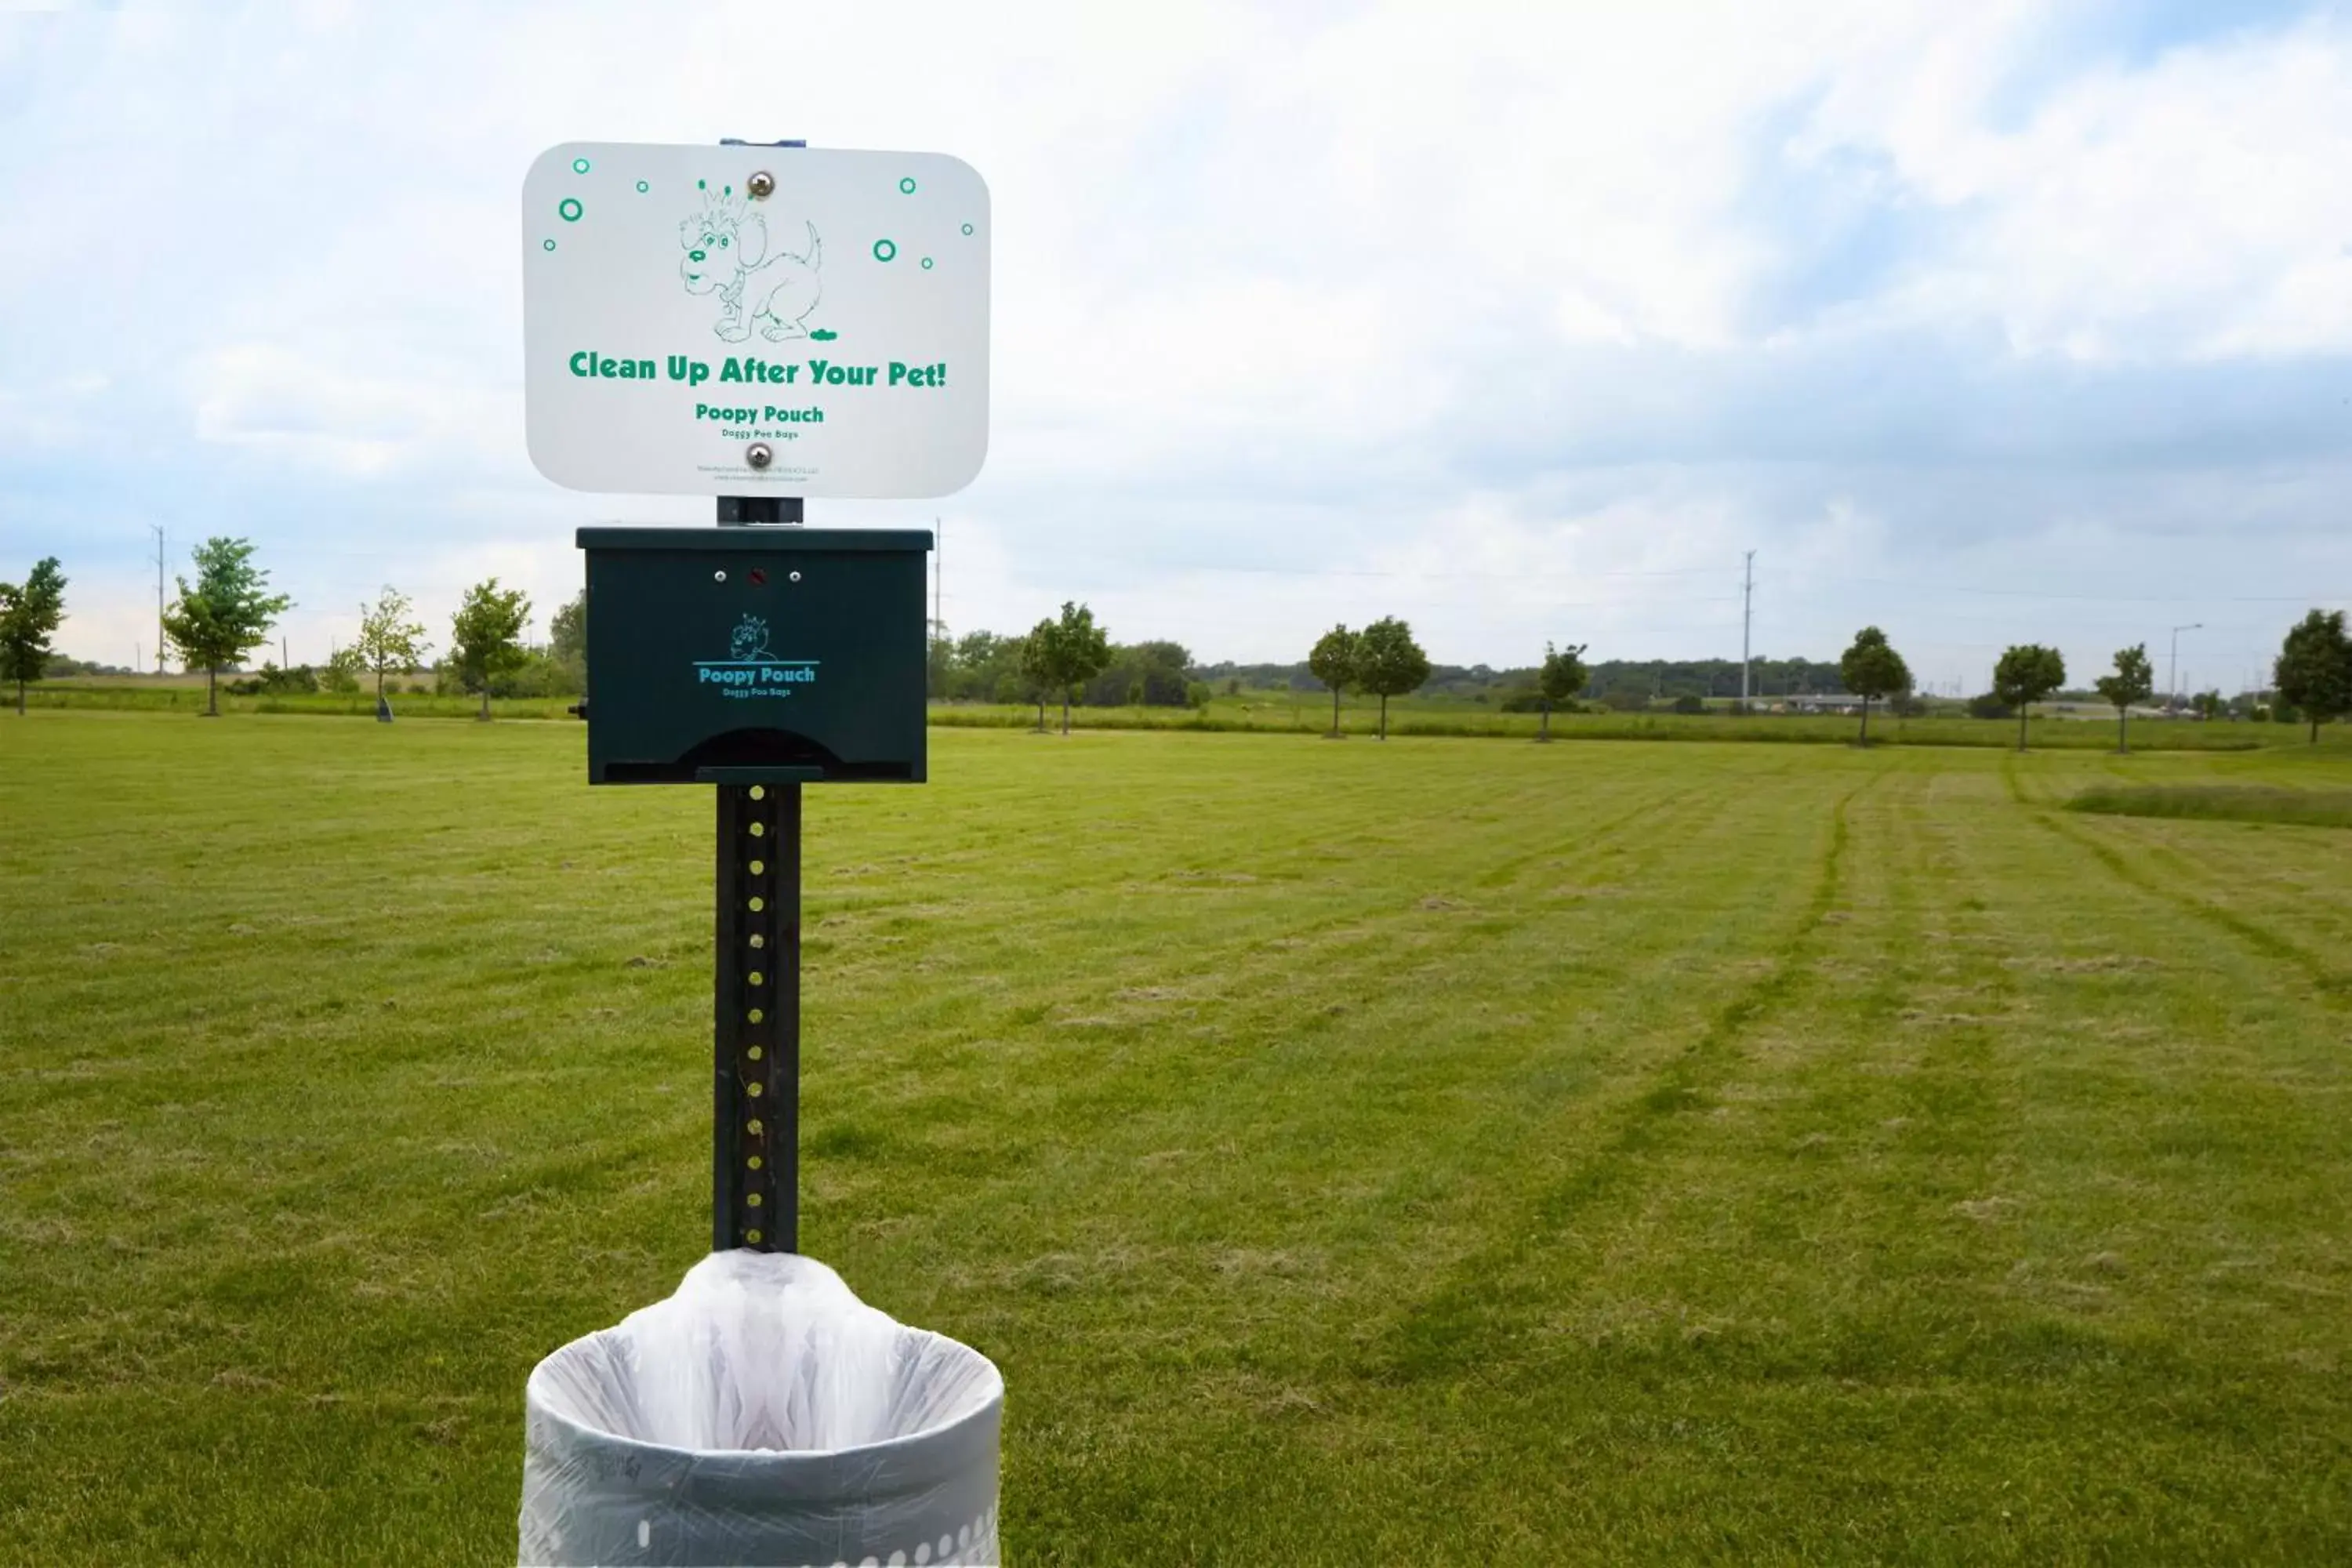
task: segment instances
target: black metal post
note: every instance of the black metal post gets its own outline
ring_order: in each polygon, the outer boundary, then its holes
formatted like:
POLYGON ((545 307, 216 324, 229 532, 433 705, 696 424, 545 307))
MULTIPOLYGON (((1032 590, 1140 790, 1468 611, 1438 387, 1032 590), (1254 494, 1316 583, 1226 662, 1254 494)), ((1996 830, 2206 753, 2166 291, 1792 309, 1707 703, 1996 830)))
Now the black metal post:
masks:
MULTIPOLYGON (((802 795, 799 783, 718 786, 716 822, 716 948, 714 975, 713 1250, 798 1251, 797 1156, 799 1110, 802 795)), ((804 518, 802 497, 717 497, 717 521, 722 526, 800 525, 804 518)))
POLYGON ((802 525, 804 515, 804 498, 778 496, 747 497, 722 497, 717 498, 717 521, 722 526, 745 525, 802 525))
POLYGON ((797 1151, 799 1120, 802 790, 798 784, 718 786, 716 821, 716 954, 714 996, 713 1249, 798 1250, 797 1151))

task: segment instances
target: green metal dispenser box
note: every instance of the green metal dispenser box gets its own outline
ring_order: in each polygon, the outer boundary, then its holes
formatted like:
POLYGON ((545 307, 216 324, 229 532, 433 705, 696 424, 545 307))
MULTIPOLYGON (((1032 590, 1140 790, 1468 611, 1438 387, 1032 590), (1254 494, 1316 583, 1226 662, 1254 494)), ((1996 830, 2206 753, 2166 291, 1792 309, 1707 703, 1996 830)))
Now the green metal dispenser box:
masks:
POLYGON ((586 632, 591 692, 586 705, 590 784, 920 782, 925 778, 927 531, 740 527, 705 529, 593 527, 579 529, 576 542, 586 553, 586 632))

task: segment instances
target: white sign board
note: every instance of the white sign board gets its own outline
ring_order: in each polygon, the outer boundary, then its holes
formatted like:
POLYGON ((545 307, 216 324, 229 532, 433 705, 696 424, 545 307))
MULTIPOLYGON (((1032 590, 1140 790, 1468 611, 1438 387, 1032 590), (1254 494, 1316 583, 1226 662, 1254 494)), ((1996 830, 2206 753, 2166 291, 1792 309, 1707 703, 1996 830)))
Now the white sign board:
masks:
POLYGON ((990 194, 973 168, 946 154, 768 147, 571 143, 542 153, 524 180, 522 211, 528 447, 535 466, 554 482, 585 491, 918 499, 953 492, 978 474, 987 445, 990 194))

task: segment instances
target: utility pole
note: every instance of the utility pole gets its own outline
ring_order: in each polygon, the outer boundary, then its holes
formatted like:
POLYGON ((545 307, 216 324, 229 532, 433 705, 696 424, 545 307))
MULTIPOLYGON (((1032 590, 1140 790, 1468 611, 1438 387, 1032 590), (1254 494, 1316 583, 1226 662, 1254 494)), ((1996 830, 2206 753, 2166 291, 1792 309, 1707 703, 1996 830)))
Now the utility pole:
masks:
POLYGON ((2178 676, 2178 640, 2180 631, 2201 629, 2201 623, 2193 623, 2171 627, 2171 644, 2168 660, 2167 704, 2168 711, 2177 707, 2179 695, 2178 676))
POLYGON ((1752 615, 1753 560, 1756 552, 1751 549, 1744 555, 1742 669, 1740 688, 1741 710, 1745 712, 1749 705, 1750 630, 1752 615))
POLYGON ((159 677, 164 674, 164 638, 163 626, 165 607, 164 590, 165 552, 165 534, 162 525, 151 525, 152 531, 155 534, 157 579, 156 583, 158 626, 159 634, 156 672, 159 677))

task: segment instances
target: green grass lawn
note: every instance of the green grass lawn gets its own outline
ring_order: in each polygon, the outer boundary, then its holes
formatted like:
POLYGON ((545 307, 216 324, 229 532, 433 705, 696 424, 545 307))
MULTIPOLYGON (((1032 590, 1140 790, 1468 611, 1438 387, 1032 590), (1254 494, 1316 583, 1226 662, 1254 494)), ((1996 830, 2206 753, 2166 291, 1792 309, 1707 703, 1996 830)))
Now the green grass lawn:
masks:
MULTIPOLYGON (((2326 826, 2075 815, 2063 803, 2095 783, 2344 789, 2352 747, 2148 756, 1696 743, 1588 745, 934 730, 931 784, 811 792, 804 1245, 879 1307, 982 1348, 1006 1373, 1004 1540, 1019 1563, 1623 1562, 2309 1563, 2352 1560, 2352 837, 2326 826)), ((525 1374, 540 1355, 668 1292, 708 1238, 709 792, 586 788, 578 726, 37 711, 0 735, 0 1561, 511 1563, 525 1374)))

